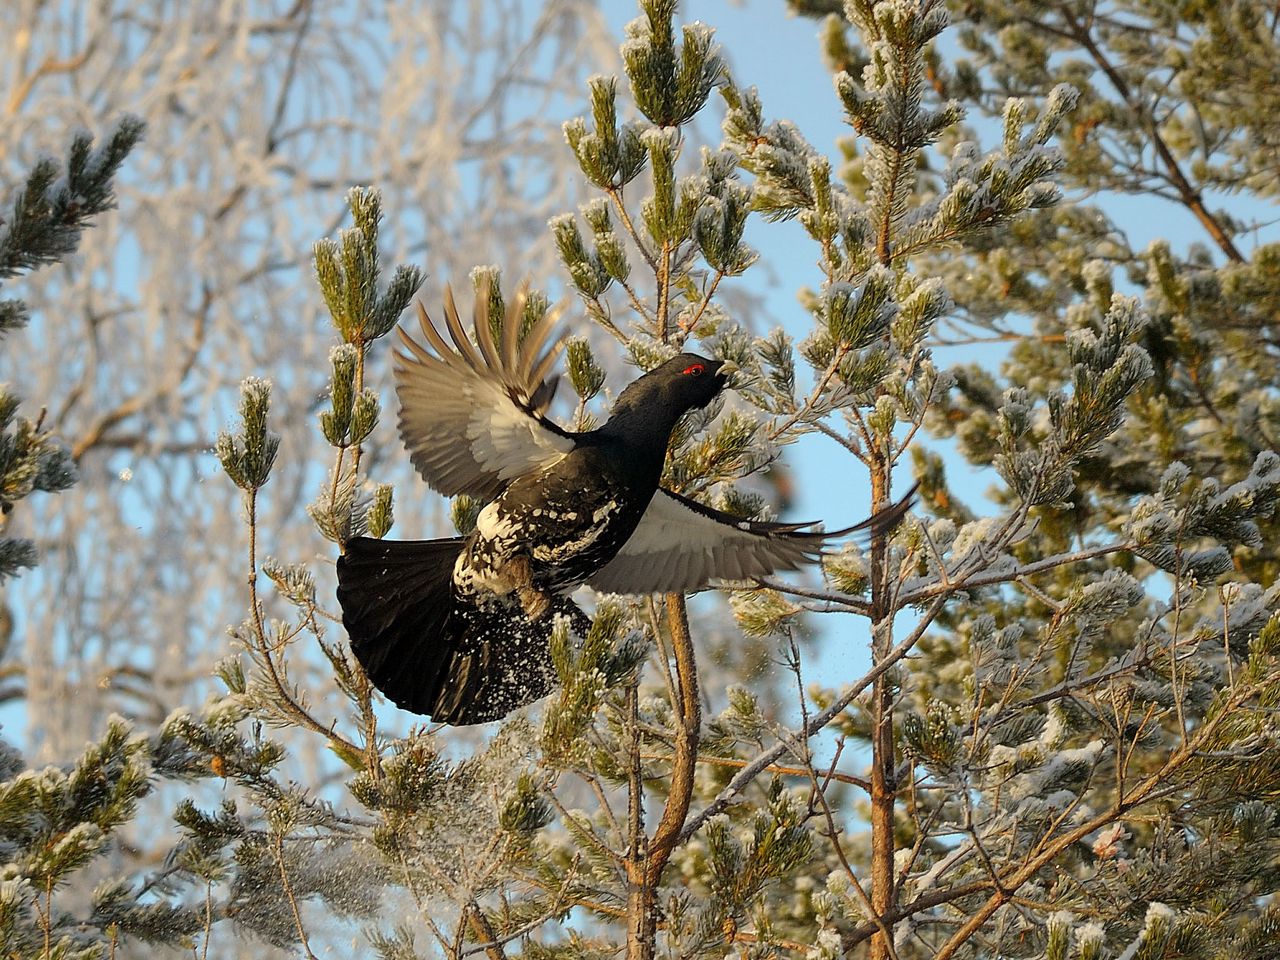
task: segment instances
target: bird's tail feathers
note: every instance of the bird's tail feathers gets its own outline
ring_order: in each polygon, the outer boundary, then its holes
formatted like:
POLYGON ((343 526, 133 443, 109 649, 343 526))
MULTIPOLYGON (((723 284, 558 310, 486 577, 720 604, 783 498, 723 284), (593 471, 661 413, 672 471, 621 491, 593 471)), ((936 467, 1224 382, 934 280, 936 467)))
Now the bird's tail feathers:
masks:
POLYGON ((374 685, 399 707, 432 717, 433 721, 459 725, 492 721, 549 693, 557 680, 548 650, 555 614, 570 616, 579 632, 584 615, 568 598, 553 597, 552 614, 535 621, 525 617, 517 602, 499 600, 479 606, 458 599, 453 593, 453 568, 465 542, 461 538, 421 541, 390 541, 361 537, 350 540, 338 564, 338 596, 352 648, 374 685))
POLYGON ((438 693, 447 671, 450 651, 459 638, 461 624, 452 590, 452 571, 463 544, 462 538, 421 541, 391 541, 358 536, 347 543, 344 555, 337 560, 338 598, 354 653, 375 685, 395 703, 423 713, 438 693))
POLYGON ((829 538, 855 533, 869 539, 876 536, 888 535, 900 524, 909 510, 916 502, 916 494, 919 484, 917 480, 902 498, 879 510, 863 521, 853 526, 839 530, 827 532, 825 536, 829 538))

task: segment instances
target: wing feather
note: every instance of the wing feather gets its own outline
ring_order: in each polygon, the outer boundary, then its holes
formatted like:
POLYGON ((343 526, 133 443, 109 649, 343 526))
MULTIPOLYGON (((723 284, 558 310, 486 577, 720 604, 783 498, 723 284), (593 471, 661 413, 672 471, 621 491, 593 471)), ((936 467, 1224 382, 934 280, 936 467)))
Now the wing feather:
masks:
POLYGON ((601 592, 638 594, 695 591, 715 581, 746 581, 820 560, 829 539, 856 532, 885 532, 895 527, 914 500, 914 487, 903 499, 856 526, 829 532, 810 530, 813 525, 748 521, 714 509, 660 487, 644 513, 639 524, 619 553, 585 582, 601 592))
MULTIPOLYGON (((461 322, 460 315, 457 309, 451 287, 446 286, 445 295, 445 317, 447 329, 453 342, 454 349, 467 363, 474 370, 482 370, 482 364, 461 322)), ((478 290, 477 298, 483 295, 487 301, 487 293, 478 290)))
POLYGON ((721 547, 717 552, 717 558, 723 557, 724 569, 727 580, 742 580, 747 578, 741 556, 735 551, 721 547))
POLYGON ((548 378, 564 342, 550 337, 557 318, 550 310, 521 342, 519 332, 527 297, 522 288, 505 313, 500 348, 488 323, 488 289, 479 289, 473 319, 475 342, 466 333, 451 289, 446 288, 444 299, 444 332, 434 324, 421 303, 416 305, 424 344, 400 330, 401 347, 395 358, 395 376, 401 407, 399 430, 415 467, 435 490, 448 496, 466 493, 485 500, 497 496, 512 479, 552 464, 575 447, 575 437, 542 416, 554 396, 558 378, 548 378))
MULTIPOLYGON (((493 339, 492 330, 488 317, 488 298, 483 299, 476 297, 473 319, 473 326, 484 363, 490 369, 503 369, 503 362, 500 358, 493 339)), ((504 320, 504 328, 508 319, 513 319, 509 311, 504 320)), ((520 319, 517 317, 513 320, 518 324, 520 319)))
POLYGON ((546 379, 556 358, 555 355, 549 353, 542 358, 531 372, 529 376, 531 381, 537 381, 546 379))
MULTIPOLYGON (((520 344, 520 328, 523 324, 523 315, 516 318, 517 322, 504 322, 502 329, 501 353, 503 365, 508 369, 519 370, 520 344)), ((548 311, 545 316, 551 318, 551 323, 556 322, 552 311, 548 311)), ((529 338, 525 337, 527 343, 529 338)))
POLYGON ((534 325, 519 342, 519 353, 522 370, 528 370, 536 359, 543 353, 546 344, 552 333, 558 317, 553 313, 549 311, 542 315, 534 325))

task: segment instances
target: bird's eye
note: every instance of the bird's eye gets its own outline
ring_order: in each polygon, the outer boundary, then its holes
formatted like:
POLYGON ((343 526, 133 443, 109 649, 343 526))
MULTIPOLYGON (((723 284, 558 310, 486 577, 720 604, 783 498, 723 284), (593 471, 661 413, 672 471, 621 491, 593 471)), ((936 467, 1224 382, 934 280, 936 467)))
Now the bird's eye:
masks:
POLYGON ((705 370, 704 364, 694 364, 687 367, 683 370, 683 375, 698 376, 703 374, 705 370))

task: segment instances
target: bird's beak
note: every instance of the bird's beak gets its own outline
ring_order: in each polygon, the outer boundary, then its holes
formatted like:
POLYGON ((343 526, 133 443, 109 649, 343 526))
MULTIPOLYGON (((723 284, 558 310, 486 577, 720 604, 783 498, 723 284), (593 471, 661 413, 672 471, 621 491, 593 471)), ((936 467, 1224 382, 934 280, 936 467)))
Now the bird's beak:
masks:
POLYGON ((740 368, 736 363, 731 360, 724 360, 717 372, 721 376, 727 381, 734 373, 738 372, 740 368))

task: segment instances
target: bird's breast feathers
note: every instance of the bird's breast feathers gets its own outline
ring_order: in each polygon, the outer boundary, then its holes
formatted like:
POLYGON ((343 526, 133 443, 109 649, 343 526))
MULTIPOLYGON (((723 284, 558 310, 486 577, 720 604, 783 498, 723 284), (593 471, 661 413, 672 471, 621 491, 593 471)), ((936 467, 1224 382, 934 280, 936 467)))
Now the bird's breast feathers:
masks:
POLYGON ((559 469, 553 467, 517 481, 479 513, 474 532, 455 569, 455 582, 462 593, 503 592, 506 585, 500 573, 515 558, 524 555, 536 563, 536 579, 549 588, 560 589, 576 586, 614 557, 633 532, 649 500, 605 472, 593 472, 589 480, 570 462, 559 469))
MULTIPOLYGON (((531 552, 534 559, 544 563, 559 564, 579 556, 596 547, 617 522, 614 518, 619 514, 620 504, 615 500, 609 500, 590 511, 590 517, 584 509, 556 511, 553 507, 545 511, 552 528, 551 532, 561 534, 559 538, 553 536, 533 546, 531 552)), ((533 516, 537 519, 540 511, 535 508, 533 516)), ((621 546, 622 540, 618 539, 617 546, 621 546)))

